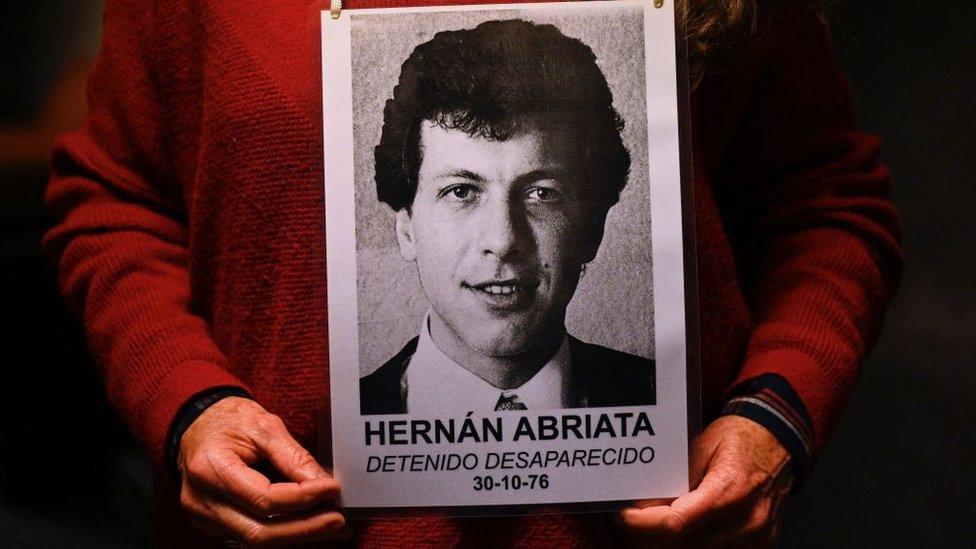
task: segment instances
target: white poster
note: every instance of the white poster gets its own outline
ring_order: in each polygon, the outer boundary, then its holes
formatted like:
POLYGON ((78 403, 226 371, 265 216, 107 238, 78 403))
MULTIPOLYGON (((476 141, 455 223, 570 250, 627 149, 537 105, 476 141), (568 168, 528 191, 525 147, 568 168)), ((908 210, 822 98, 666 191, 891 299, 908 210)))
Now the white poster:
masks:
POLYGON ((616 502, 679 496, 688 490, 688 379, 682 201, 673 3, 657 8, 645 0, 342 11, 338 20, 322 13, 324 148, 330 376, 334 474, 342 485, 341 506, 365 514, 399 508, 450 508, 459 513, 516 512, 542 504, 616 502))

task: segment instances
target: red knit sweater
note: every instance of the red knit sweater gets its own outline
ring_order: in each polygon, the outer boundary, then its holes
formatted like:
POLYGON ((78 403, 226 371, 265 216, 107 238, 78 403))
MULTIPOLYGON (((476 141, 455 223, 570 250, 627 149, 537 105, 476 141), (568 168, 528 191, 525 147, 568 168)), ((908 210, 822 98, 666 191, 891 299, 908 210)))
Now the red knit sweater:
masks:
MULTIPOLYGON (((56 150, 47 201, 56 224, 44 240, 47 251, 60 264, 62 289, 84 324, 111 401, 156 462, 162 466, 167 431, 179 407, 198 392, 221 384, 243 387, 275 414, 310 448, 316 448, 317 421, 327 421, 328 377, 323 199, 316 15, 309 1, 235 2, 108 0, 103 47, 89 87, 90 115, 83 129, 63 137, 56 150)), ((757 42, 736 50, 722 72, 708 76, 691 100, 704 411, 706 419, 715 415, 731 385, 762 373, 779 373, 795 388, 813 419, 816 449, 824 445, 852 389, 858 367, 875 336, 899 272, 898 220, 888 197, 889 176, 877 160, 878 140, 856 132, 848 90, 836 68, 826 29, 813 23, 774 29, 757 42)), ((435 518, 375 521, 355 526, 361 542, 371 545, 482 543, 505 546, 606 545, 618 534, 608 515, 555 516, 469 520, 435 518)), ((185 526, 172 482, 161 472, 156 486, 161 545, 185 546, 205 540, 185 526)), ((347 8, 406 4, 388 0, 345 3, 347 8)))

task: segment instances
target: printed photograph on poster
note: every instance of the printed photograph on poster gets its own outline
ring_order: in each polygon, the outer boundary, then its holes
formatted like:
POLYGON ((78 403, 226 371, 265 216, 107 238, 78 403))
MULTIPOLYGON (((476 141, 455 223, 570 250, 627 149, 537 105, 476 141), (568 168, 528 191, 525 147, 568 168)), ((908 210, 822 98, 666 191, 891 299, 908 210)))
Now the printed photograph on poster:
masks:
POLYGON ((460 513, 508 512, 537 505, 621 502, 679 495, 687 491, 688 417, 684 262, 674 23, 673 9, 636 1, 345 10, 337 20, 322 13, 323 102, 329 337, 333 466, 342 487, 341 505, 358 511, 452 507, 460 513))

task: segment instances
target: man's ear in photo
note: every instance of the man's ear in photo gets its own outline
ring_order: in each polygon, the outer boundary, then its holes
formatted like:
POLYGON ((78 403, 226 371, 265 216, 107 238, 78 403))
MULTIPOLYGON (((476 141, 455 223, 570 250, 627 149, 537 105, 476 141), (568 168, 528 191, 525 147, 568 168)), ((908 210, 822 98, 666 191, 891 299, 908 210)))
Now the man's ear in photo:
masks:
POLYGON ((416 260, 416 248, 415 237, 412 226, 412 218, 408 208, 401 208, 396 215, 395 231, 400 250, 401 256, 406 260, 412 262, 416 260))

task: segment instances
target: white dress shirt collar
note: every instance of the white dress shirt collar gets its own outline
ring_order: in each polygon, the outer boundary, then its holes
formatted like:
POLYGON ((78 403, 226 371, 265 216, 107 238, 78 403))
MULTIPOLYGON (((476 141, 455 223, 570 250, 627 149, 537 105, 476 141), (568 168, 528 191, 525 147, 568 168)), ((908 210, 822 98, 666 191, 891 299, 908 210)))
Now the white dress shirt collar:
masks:
POLYGON ((417 348, 410 361, 406 371, 407 412, 411 414, 434 415, 472 411, 493 411, 500 396, 513 394, 530 410, 542 410, 572 407, 574 395, 569 344, 566 335, 554 356, 530 379, 518 388, 507 390, 499 389, 459 365, 440 350, 432 340, 429 330, 429 313, 425 316, 420 332, 417 348))

